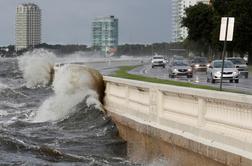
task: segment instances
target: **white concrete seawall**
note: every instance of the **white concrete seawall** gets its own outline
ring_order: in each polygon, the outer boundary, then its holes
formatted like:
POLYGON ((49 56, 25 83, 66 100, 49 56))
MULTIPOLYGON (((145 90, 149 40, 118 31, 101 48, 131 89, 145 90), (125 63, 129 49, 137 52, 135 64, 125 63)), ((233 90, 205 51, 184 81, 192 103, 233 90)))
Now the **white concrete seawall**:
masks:
MULTIPOLYGON (((252 96, 247 95, 223 92, 188 88, 166 85, 150 83, 110 77, 103 77, 106 83, 105 100, 105 107, 108 112, 115 116, 119 116, 126 126, 135 128, 125 121, 125 119, 141 125, 160 130, 164 133, 172 134, 179 137, 173 140, 162 134, 159 135, 145 130, 145 134, 153 136, 157 136, 162 140, 212 159, 222 164, 229 165, 252 165, 252 96), (199 145, 192 146, 192 143, 199 143, 199 145)), ((134 129, 139 132, 144 132, 141 127, 134 129)))

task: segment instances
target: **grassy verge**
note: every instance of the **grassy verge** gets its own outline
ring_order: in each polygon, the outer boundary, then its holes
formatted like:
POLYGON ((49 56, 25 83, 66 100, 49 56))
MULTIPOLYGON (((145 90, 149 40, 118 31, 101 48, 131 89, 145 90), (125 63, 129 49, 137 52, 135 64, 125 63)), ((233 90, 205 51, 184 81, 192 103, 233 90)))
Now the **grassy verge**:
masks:
MULTIPOLYGON (((122 67, 118 70, 112 75, 114 77, 118 77, 122 78, 135 80, 148 82, 155 83, 165 84, 178 86, 185 87, 195 88, 202 89, 219 91, 219 88, 217 87, 213 87, 211 86, 194 84, 189 82, 185 82, 170 80, 166 80, 155 78, 148 77, 139 75, 131 74, 128 73, 128 70, 129 71, 137 67, 138 66, 126 66, 122 67)), ((227 92, 245 94, 252 95, 250 92, 247 92, 241 91, 237 89, 222 89, 227 92)), ((252 66, 249 66, 249 69, 252 73, 252 66)))
POLYGON ((250 73, 252 73, 252 65, 250 66, 248 66, 249 72, 250 73))
POLYGON ((194 84, 187 82, 183 82, 171 80, 166 80, 155 78, 147 77, 139 75, 131 74, 128 73, 128 71, 133 69, 137 66, 124 66, 126 67, 122 67, 118 70, 111 76, 116 77, 117 77, 129 79, 142 81, 156 83, 166 84, 178 86, 185 87, 195 88, 211 90, 218 90, 218 88, 204 85, 200 85, 194 84))

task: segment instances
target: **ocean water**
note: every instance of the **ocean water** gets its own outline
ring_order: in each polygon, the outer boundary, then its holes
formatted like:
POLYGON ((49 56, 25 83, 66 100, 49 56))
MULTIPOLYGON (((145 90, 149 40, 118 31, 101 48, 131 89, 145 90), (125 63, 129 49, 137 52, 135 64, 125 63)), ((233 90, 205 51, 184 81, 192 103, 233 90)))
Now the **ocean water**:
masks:
POLYGON ((95 165, 100 166, 106 165, 125 166, 136 165, 128 160, 126 152, 127 143, 118 136, 118 131, 115 125, 103 110, 97 93, 88 86, 89 78, 87 74, 83 74, 80 78, 78 84, 71 82, 76 82, 68 71, 63 69, 56 75, 57 81, 54 81, 51 86, 47 86, 50 79, 50 70, 54 64, 59 59, 53 54, 44 50, 40 51, 28 53, 19 58, 5 59, 0 59, 0 165, 95 165))

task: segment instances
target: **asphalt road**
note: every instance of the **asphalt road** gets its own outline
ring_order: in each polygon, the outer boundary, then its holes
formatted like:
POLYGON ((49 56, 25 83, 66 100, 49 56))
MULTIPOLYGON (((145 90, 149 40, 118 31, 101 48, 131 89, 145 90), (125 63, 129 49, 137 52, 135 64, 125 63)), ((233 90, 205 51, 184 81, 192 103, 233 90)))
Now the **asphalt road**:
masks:
POLYGON ((91 62, 86 62, 85 64, 90 67, 95 68, 95 69, 100 71, 102 75, 110 75, 114 72, 120 68, 118 67, 125 66, 132 66, 141 65, 150 60, 147 58, 142 59, 132 58, 133 59, 121 60, 113 60, 109 61, 91 62))
MULTIPOLYGON (((159 67, 151 68, 151 64, 147 64, 147 65, 142 66, 130 71, 130 73, 135 74, 142 75, 150 77, 160 78, 161 79, 174 80, 186 82, 190 82, 195 84, 206 85, 217 87, 221 86, 220 85, 220 83, 218 82, 214 84, 210 83, 209 83, 205 80, 207 80, 206 72, 199 72, 201 71, 194 72, 193 78, 188 79, 187 77, 182 76, 172 79, 173 78, 169 78, 167 65, 166 68, 159 67)), ((246 79, 243 77, 240 78, 239 83, 229 83, 229 81, 228 80, 224 80, 223 83, 223 88, 226 89, 236 90, 244 93, 251 94, 252 94, 252 77, 251 72, 248 79, 246 79)))

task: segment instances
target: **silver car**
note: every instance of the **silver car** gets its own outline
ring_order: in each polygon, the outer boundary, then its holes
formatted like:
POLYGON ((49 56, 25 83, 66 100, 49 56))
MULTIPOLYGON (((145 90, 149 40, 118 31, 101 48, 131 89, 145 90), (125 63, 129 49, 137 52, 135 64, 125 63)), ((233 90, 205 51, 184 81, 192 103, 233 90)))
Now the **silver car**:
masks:
MULTIPOLYGON (((207 82, 210 82, 215 83, 216 81, 221 79, 222 61, 223 60, 214 60, 210 65, 207 70, 207 82)), ((231 82, 235 81, 235 83, 239 83, 239 72, 232 62, 228 60, 225 60, 224 62, 223 79, 224 80, 229 80, 231 82)))
POLYGON ((192 68, 191 67, 187 61, 183 60, 176 60, 170 63, 168 71, 170 79, 171 78, 173 78, 177 76, 187 76, 187 78, 192 78, 193 76, 192 68))

